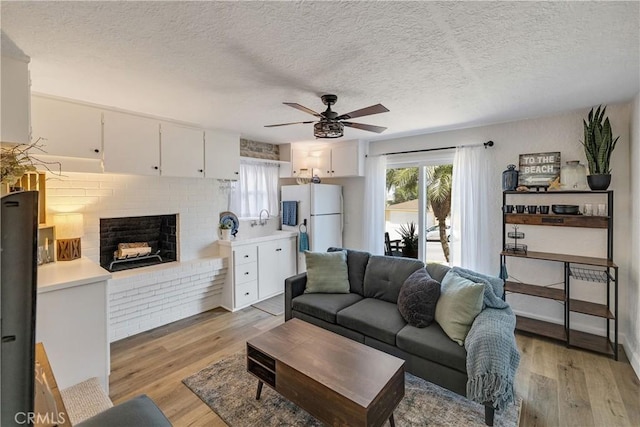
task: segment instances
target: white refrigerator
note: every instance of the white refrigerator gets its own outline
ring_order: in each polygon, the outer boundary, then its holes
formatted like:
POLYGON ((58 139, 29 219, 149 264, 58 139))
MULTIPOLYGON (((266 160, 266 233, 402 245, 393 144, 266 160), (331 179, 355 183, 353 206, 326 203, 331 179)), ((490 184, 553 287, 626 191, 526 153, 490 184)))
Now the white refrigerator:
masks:
MULTIPOLYGON (((306 230, 309 242, 309 251, 324 252, 330 247, 342 247, 343 221, 343 207, 342 186, 336 185, 311 183, 303 185, 287 185, 281 187, 281 202, 297 202, 296 225, 282 225, 282 230, 300 232, 306 230)), ((298 251, 298 273, 306 272, 305 253, 298 251)), ((299 248, 300 237, 298 238, 298 250, 299 248)))

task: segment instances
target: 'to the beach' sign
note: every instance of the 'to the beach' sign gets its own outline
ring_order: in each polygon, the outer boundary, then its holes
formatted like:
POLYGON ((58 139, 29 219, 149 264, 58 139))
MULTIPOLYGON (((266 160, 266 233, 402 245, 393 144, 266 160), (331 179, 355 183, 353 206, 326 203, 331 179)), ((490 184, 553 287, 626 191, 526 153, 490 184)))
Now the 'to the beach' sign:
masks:
POLYGON ((549 152, 545 153, 520 154, 519 158, 519 185, 531 187, 548 187, 550 183, 560 175, 560 152, 549 152))

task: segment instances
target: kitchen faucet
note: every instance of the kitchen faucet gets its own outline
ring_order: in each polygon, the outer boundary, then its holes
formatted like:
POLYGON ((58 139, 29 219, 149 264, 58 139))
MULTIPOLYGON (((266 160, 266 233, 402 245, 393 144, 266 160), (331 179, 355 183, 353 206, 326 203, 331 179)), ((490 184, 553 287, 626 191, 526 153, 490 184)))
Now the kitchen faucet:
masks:
POLYGON ((262 226, 266 225, 268 221, 270 215, 268 210, 266 209, 262 209, 259 214, 259 224, 262 226), (266 212, 266 219, 263 220, 262 217, 262 213, 265 212, 266 212))

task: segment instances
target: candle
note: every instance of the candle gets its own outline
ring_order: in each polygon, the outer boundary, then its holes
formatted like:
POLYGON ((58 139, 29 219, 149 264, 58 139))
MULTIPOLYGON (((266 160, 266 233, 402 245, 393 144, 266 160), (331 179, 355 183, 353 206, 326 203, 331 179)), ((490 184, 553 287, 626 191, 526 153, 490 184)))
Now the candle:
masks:
POLYGON ((46 249, 47 250, 48 250, 49 242, 48 244, 49 240, 46 236, 45 241, 45 245, 44 245, 46 249))

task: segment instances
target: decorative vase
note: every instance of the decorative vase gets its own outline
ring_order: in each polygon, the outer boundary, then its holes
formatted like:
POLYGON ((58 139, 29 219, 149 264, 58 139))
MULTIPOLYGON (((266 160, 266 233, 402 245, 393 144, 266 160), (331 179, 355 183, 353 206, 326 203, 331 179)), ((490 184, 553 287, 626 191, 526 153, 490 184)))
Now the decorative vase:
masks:
POLYGON ((220 236, 221 240, 226 241, 230 241, 231 239, 231 229, 220 229, 220 236))
POLYGON ((607 190, 610 184, 611 180, 611 174, 594 174, 587 176, 587 181, 590 189, 596 191, 603 190, 607 190))
POLYGON ((502 174, 502 187, 503 191, 513 191, 517 188, 518 184, 518 180, 519 172, 515 169, 516 165, 511 164, 507 166, 507 169, 502 174))
POLYGON ((565 165, 562 167, 560 172, 562 188, 565 190, 587 190, 587 182, 586 167, 580 164, 578 160, 574 160, 572 161, 567 161, 565 165))

